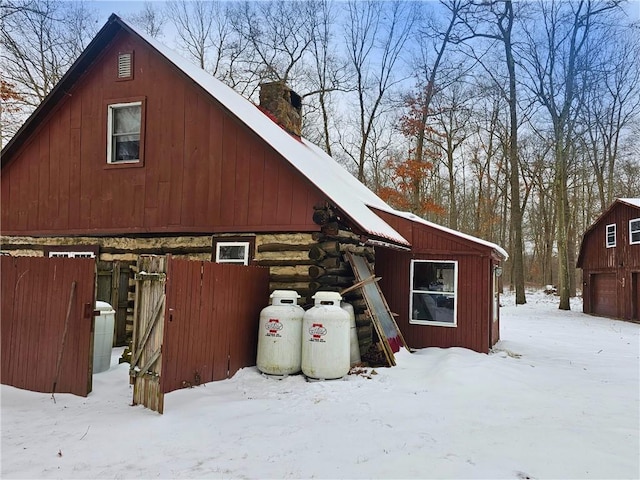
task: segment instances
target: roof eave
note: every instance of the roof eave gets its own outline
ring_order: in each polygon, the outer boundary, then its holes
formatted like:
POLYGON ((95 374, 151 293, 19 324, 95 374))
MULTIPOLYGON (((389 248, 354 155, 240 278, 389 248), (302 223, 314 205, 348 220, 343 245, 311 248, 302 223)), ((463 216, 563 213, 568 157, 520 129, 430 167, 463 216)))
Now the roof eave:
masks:
POLYGON ((17 152, 41 123, 42 119, 55 109, 60 99, 69 94, 70 89, 94 61, 103 49, 123 26, 116 15, 112 14, 105 24, 60 80, 27 119, 16 133, 2 150, 0 154, 1 158, 1 166, 3 167, 12 160, 17 152))

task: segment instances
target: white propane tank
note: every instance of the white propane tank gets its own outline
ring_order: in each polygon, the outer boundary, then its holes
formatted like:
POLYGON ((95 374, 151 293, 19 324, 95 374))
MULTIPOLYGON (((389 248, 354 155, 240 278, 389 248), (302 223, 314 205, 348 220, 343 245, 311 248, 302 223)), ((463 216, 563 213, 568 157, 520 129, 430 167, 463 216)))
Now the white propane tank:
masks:
POLYGON ((302 334, 302 371, 307 377, 324 380, 341 378, 349 372, 350 366, 350 342, 349 338, 350 324, 349 314, 340 307, 341 295, 335 292, 317 292, 313 297, 315 301, 314 306, 304 314, 302 334))
POLYGON ((93 367, 92 373, 95 374, 109 370, 111 361, 111 355, 113 343, 115 319, 115 311, 109 303, 101 301, 96 301, 95 308, 99 313, 95 319, 94 328, 93 367))
POLYGON ((355 319, 355 314, 353 306, 349 303, 345 302, 341 302, 341 308, 346 311, 349 315, 350 321, 350 363, 351 367, 361 362, 361 359, 359 345, 357 331, 355 319))
POLYGON ((259 324, 257 359, 256 364, 258 369, 265 374, 283 376, 300 372, 301 368, 301 340, 302 322, 304 311, 301 307, 297 305, 297 300, 301 296, 294 290, 275 290, 271 295, 271 305, 261 310, 259 324))

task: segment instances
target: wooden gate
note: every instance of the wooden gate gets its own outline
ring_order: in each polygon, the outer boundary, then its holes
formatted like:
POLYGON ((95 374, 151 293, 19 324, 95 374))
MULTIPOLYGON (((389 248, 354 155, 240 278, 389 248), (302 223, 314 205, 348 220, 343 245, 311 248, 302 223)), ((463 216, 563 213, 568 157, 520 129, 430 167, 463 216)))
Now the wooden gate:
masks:
POLYGON ((162 413, 164 394, 178 389, 232 377, 240 368, 255 365, 259 316, 260 312, 268 303, 269 287, 269 272, 267 268, 175 259, 160 257, 141 257, 138 274, 134 326, 134 341, 132 371, 134 382, 134 404, 140 403, 162 413), (155 264, 143 263, 144 259, 154 259, 155 264), (166 271, 166 284, 163 275, 166 271))
POLYGON ((134 326, 132 342, 132 353, 130 367, 130 377, 133 384, 133 405, 141 404, 162 414, 164 405, 164 397, 160 387, 160 380, 162 364, 161 357, 164 332, 165 312, 166 258, 159 256, 140 256, 135 277, 136 283, 136 290, 134 316, 134 326))
POLYGON ((2 257, 0 259, 1 283, 1 312, 0 329, 2 354, 1 361, 1 383, 33 391, 49 393, 71 393, 86 397, 92 388, 92 365, 93 315, 95 280, 95 260, 83 258, 2 257))

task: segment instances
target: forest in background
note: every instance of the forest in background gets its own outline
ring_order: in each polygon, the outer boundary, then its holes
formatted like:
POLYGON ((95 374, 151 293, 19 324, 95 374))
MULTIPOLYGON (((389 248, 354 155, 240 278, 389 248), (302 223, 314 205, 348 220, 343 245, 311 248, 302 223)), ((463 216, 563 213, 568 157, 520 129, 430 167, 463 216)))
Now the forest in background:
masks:
MULTIPOLYGON (((575 266, 583 231, 618 197, 640 197, 640 22, 630 3, 620 0, 541 0, 505 1, 485 0, 399 1, 267 0, 256 2, 180 0, 142 3, 139 11, 121 17, 177 51, 255 103, 259 84, 264 81, 283 80, 303 98, 303 135, 319 145, 391 205, 437 223, 497 243, 507 250, 510 257, 504 266, 503 285, 516 291, 516 303, 525 303, 525 285, 557 285, 561 309, 569 309, 569 298, 579 293, 580 275, 575 266)), ((60 79, 106 21, 89 1, 5 0, 1 8, 0 66, 2 70, 0 134, 3 146, 60 79)))

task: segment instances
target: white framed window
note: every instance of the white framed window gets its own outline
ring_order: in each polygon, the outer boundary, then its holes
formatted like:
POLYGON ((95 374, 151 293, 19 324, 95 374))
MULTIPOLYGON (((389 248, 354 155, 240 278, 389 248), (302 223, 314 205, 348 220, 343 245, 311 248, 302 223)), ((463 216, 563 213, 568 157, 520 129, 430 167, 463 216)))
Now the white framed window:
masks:
POLYGON ((249 259, 250 242, 226 242, 218 241, 216 244, 216 263, 231 263, 243 265, 248 265, 249 259))
POLYGON ((614 224, 609 224, 611 225, 606 225, 606 248, 616 247, 616 225, 614 224))
POLYGON ((412 260, 410 270, 411 281, 410 304, 410 323, 415 324, 456 327, 457 321, 458 261, 428 260, 412 260))
POLYGON ((633 219, 629 221, 629 230, 630 244, 640 244, 640 218, 636 218, 638 219, 633 219))
POLYGON ((141 141, 142 137, 143 117, 143 102, 139 101, 126 103, 116 103, 108 105, 107 110, 107 164, 137 163, 141 161, 142 157, 141 141))
POLYGON ((86 252, 64 251, 51 251, 48 255, 49 258, 58 258, 62 257, 63 258, 95 258, 95 253, 91 252, 86 252))

